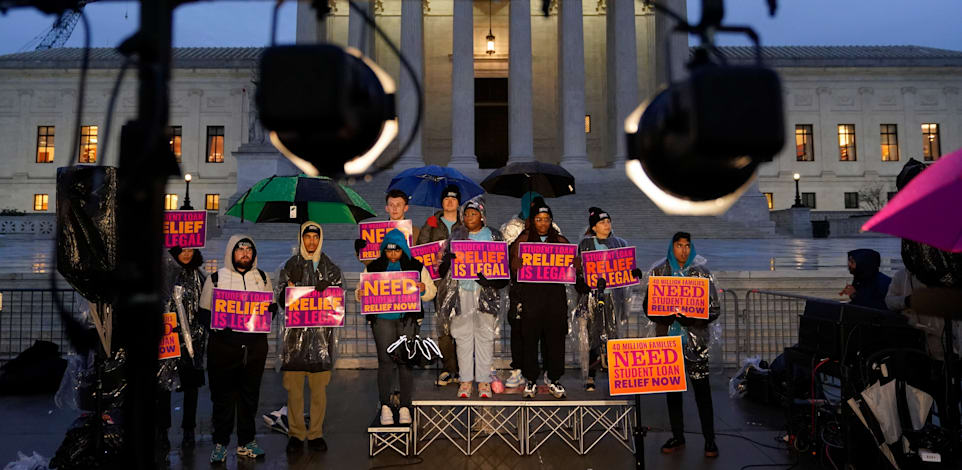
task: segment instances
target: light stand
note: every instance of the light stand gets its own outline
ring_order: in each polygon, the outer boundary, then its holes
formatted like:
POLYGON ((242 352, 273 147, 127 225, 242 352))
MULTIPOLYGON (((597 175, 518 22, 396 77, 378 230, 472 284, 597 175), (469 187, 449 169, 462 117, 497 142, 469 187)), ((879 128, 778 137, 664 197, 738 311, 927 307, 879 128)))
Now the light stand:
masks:
POLYGON ((190 203, 190 199, 189 186, 192 179, 192 175, 188 173, 184 175, 184 180, 186 184, 185 198, 183 204, 180 208, 180 210, 194 210, 190 203))

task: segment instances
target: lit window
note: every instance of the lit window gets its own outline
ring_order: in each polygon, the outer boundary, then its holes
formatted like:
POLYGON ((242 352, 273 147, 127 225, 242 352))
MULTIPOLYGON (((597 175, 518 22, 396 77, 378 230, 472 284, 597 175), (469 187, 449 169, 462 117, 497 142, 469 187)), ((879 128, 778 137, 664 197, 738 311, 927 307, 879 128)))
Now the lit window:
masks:
POLYGON ((164 206, 165 210, 177 210, 178 206, 178 196, 175 194, 165 194, 164 206))
POLYGON ((586 134, 591 132, 591 116, 586 114, 585 117, 585 132, 586 134))
POLYGON ((939 132, 939 125, 936 123, 924 123, 921 125, 923 137, 923 156, 925 161, 932 161, 936 160, 941 156, 939 132))
POLYGON ((855 124, 838 124, 838 136, 840 161, 857 161, 856 148, 855 124))
POLYGON ((812 209, 816 209, 816 193, 812 192, 804 192, 800 194, 800 198, 803 206, 812 209))
POLYGON ((881 124, 880 127, 881 153, 881 161, 899 161, 899 152, 897 130, 897 124, 881 124))
POLYGON ((814 161, 813 134, 813 126, 809 124, 795 125, 796 151, 796 161, 814 161))
POLYGON ((773 193, 769 192, 765 192, 767 193, 763 193, 766 199, 768 208, 769 210, 773 210, 774 206, 773 193))
POLYGON ((54 162, 55 144, 55 126, 38 126, 37 131, 37 146, 36 163, 50 163, 54 162))
POLYGON ((81 136, 79 162, 82 163, 97 163, 98 137, 98 126, 82 126, 81 131, 81 136))
POLYGON ((34 199, 34 211, 48 211, 48 204, 49 198, 48 194, 35 194, 34 199))
POLYGON ((182 160, 182 126, 168 126, 166 133, 170 149, 179 164, 182 160))
POLYGON ((222 163, 224 160, 224 126, 207 126, 207 163, 222 163))
POLYGON ((219 211, 219 194, 206 194, 206 200, 205 204, 206 210, 211 211, 219 211))
POLYGON ((856 192, 844 192, 844 205, 845 209, 859 209, 859 194, 856 192))

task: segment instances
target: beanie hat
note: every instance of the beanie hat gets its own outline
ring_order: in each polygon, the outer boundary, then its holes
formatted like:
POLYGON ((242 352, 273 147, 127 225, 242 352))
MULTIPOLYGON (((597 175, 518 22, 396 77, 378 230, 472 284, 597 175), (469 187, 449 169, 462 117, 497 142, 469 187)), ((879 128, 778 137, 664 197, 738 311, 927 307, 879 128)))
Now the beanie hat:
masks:
POLYGON ((319 235, 320 236, 321 231, 319 225, 311 224, 304 228, 304 229, 301 235, 303 236, 308 233, 314 233, 319 235))
POLYGON ((610 220, 610 216, 608 213, 597 207, 592 207, 588 209, 589 215, 589 227, 593 228, 599 222, 606 219, 610 220))
POLYGON ((460 189, 457 185, 453 184, 449 184, 443 190, 441 196, 442 202, 445 198, 452 197, 458 200, 459 204, 461 199, 461 193, 460 189))
POLYGON ((530 216, 532 219, 541 213, 547 213, 553 220, 553 215, 551 209, 545 202, 543 198, 537 198, 533 201, 530 216))

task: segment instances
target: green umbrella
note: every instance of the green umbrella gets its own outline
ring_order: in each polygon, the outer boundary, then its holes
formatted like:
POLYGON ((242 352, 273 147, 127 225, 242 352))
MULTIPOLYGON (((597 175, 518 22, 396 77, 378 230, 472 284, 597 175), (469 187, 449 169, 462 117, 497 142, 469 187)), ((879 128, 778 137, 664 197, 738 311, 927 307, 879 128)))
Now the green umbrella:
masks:
POLYGON ((308 220, 323 224, 330 223, 350 223, 355 224, 362 220, 376 216, 375 212, 365 200, 353 190, 326 177, 314 177, 302 174, 297 176, 274 176, 261 180, 253 186, 233 205, 227 210, 226 214, 257 223, 279 222, 284 223, 302 223, 308 220))

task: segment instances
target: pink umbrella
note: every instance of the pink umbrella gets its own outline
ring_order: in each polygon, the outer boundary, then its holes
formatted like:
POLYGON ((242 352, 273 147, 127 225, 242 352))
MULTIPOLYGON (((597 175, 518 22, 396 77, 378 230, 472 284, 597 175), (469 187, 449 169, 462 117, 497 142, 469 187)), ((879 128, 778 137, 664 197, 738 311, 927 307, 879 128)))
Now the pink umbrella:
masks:
POLYGON ((962 148, 942 157, 923 171, 900 191, 874 216, 862 226, 862 230, 888 234, 930 245, 950 252, 962 252, 962 148))

